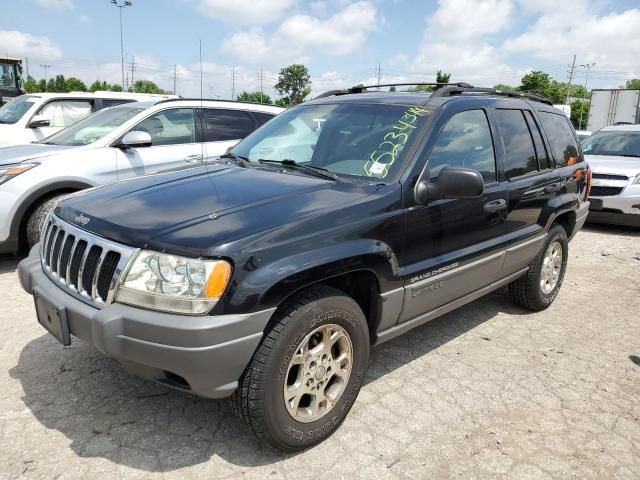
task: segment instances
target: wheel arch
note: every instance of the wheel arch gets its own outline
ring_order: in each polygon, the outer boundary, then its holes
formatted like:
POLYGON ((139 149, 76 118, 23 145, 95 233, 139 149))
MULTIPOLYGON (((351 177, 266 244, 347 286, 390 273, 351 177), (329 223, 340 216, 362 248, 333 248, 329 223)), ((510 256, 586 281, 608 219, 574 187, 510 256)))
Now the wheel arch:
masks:
POLYGON ((11 225, 11 232, 10 237, 18 239, 21 245, 24 240, 25 231, 28 220, 33 211, 40 205, 43 200, 62 194, 72 193, 81 190, 94 187, 94 185, 79 181, 64 181, 43 186, 30 193, 21 203, 13 217, 11 225))

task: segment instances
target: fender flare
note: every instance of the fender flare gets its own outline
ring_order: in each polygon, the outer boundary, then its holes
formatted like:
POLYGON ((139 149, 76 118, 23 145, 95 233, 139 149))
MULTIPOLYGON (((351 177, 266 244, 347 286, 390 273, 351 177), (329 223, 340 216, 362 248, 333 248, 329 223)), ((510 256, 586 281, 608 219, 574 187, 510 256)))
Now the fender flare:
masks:
POLYGON ((392 289, 394 284, 400 281, 398 263, 394 252, 384 242, 368 239, 359 239, 313 250, 297 253, 277 260, 261 268, 256 269, 241 280, 236 290, 240 295, 229 298, 229 306, 235 310, 239 308, 262 309, 276 307, 293 294, 313 284, 339 276, 360 271, 370 272, 376 277, 379 293, 392 289))

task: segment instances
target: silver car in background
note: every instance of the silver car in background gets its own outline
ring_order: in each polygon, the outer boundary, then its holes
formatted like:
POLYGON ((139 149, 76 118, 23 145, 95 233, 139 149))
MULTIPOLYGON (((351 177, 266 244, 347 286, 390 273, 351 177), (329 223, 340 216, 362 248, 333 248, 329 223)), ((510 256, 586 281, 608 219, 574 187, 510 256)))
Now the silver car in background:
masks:
POLYGON ((238 102, 174 99, 151 102, 135 102, 104 109, 37 143, 0 148, 0 253, 17 251, 20 245, 30 246, 38 242, 42 222, 56 201, 62 196, 79 190, 120 181, 218 157, 243 138, 281 111, 280 107, 238 102))
POLYGON ((590 196, 590 210, 588 221, 635 226, 640 226, 640 125, 616 125, 602 128, 583 141, 583 150, 587 161, 592 171, 592 186, 590 196))

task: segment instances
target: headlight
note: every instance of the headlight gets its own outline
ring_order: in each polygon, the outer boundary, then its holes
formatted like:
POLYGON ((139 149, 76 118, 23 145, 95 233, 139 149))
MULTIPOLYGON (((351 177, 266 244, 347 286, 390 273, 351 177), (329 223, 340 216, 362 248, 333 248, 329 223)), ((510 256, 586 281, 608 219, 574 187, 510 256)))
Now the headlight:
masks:
POLYGON ((38 163, 20 163, 22 164, 17 164, 0 166, 0 184, 4 183, 14 177, 38 165, 38 163))
POLYGON ((142 250, 131 262, 124 279, 116 294, 115 301, 128 304, 163 311, 190 314, 203 314, 212 309, 224 292, 231 275, 231 265, 223 260, 204 260, 184 257, 142 250))

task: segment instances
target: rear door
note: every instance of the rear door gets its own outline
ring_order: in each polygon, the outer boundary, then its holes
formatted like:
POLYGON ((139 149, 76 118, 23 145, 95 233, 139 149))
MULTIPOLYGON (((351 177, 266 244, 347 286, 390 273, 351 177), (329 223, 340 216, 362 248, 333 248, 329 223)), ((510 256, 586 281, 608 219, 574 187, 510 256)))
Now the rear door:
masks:
POLYGON ((446 167, 464 167, 474 169, 481 173, 485 182, 484 193, 478 198, 432 200, 421 206, 412 202, 406 210, 406 237, 405 248, 400 260, 407 286, 403 310, 400 321, 408 320, 465 295, 495 281, 501 269, 503 253, 499 248, 505 233, 504 216, 507 205, 507 187, 498 174, 495 145, 496 133, 489 121, 487 108, 474 108, 453 113, 438 134, 433 145, 425 154, 426 166, 421 178, 436 181, 439 173, 446 167))
POLYGON ((509 200, 506 227, 506 232, 511 246, 507 256, 502 274, 508 275, 525 267, 538 252, 543 239, 542 235, 544 226, 543 209, 549 200, 558 194, 562 186, 557 171, 552 168, 552 164, 537 120, 531 109, 525 108, 496 108, 494 113, 500 132, 501 146, 504 150, 506 176, 508 180, 509 200))
POLYGON ((256 122, 246 111, 229 109, 215 108, 202 108, 202 126, 206 157, 211 158, 224 154, 229 148, 233 146, 257 128, 256 122))
POLYGON ((133 127, 128 131, 141 131, 149 133, 152 139, 152 146, 122 149, 115 149, 118 157, 118 167, 119 179, 127 178, 155 173, 159 171, 171 168, 200 162, 202 158, 202 144, 198 143, 194 112, 193 108, 177 107, 162 110, 151 115, 133 127))

